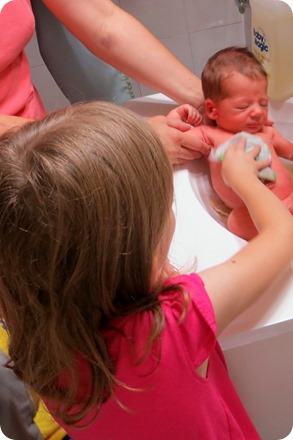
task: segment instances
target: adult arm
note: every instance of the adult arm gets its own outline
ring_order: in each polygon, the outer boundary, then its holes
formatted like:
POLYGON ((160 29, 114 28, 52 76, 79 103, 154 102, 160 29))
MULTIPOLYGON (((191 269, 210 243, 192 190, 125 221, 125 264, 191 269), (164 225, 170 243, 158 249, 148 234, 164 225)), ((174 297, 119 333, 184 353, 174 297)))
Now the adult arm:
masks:
POLYGON ((257 172, 269 164, 269 161, 258 162, 254 160, 259 151, 258 147, 249 153, 244 153, 244 141, 228 149, 225 154, 222 168, 222 172, 225 183, 231 187, 245 203, 258 230, 259 234, 245 246, 242 250, 222 264, 210 269, 204 270, 201 274, 214 307, 219 335, 229 323, 251 305, 270 285, 279 274, 293 261, 293 217, 278 198, 258 179, 257 172))
POLYGON ((30 119, 14 116, 0 114, 0 136, 8 130, 14 127, 18 127, 29 121, 30 121, 30 119))
POLYGON ((120 104, 134 97, 132 86, 128 76, 119 71, 93 54, 70 32, 63 25, 51 12, 41 0, 31 0, 34 15, 36 24, 36 34, 40 53, 50 73, 62 92, 71 103, 92 100, 102 100, 120 104))
POLYGON ((192 73, 183 65, 138 21, 109 0, 81 0, 77 1, 67 0, 42 0, 57 18, 95 55, 132 78, 148 86, 165 94, 179 103, 188 103, 198 107, 202 104, 203 98, 200 79, 192 73))

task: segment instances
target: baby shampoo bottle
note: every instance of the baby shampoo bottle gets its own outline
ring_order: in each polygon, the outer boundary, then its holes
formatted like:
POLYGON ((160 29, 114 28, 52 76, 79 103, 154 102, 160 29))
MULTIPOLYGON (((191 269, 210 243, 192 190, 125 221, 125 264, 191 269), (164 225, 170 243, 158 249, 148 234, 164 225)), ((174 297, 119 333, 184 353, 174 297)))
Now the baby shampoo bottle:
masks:
POLYGON ((261 63, 265 69, 268 75, 268 95, 270 99, 279 100, 286 100, 293 96, 293 0, 250 0, 251 10, 251 28, 252 32, 251 45, 252 52, 261 63))

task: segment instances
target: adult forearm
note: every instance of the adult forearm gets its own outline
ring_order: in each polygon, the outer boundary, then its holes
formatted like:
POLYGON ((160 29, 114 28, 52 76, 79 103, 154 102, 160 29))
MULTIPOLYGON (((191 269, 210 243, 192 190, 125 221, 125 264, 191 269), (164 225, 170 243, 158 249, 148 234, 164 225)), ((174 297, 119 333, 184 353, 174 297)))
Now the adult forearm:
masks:
POLYGON ((165 94, 178 103, 189 103, 197 107, 203 103, 203 98, 200 79, 191 72, 182 64, 177 60, 173 54, 169 51, 144 27, 135 19, 122 11, 118 11, 116 20, 113 15, 113 24, 111 27, 111 39, 113 39, 113 44, 110 50, 106 50, 105 54, 107 63, 115 63, 115 67, 124 72, 131 77, 140 82, 156 90, 165 94), (132 31, 127 32, 127 29, 132 29, 132 31))
POLYGON ((69 0, 44 0, 45 4, 84 45, 97 56, 134 79, 150 87, 167 95, 179 103, 190 103, 197 107, 202 103, 203 99, 200 79, 192 73, 175 58, 140 22, 108 0, 87 0, 76 2, 69 0))

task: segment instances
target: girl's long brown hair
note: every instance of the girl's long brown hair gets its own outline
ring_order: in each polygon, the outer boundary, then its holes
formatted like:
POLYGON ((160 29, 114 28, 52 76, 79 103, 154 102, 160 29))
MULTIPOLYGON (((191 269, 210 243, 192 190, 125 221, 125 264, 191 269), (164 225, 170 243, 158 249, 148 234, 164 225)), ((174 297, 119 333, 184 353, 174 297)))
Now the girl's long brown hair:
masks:
POLYGON ((10 355, 15 373, 41 396, 60 403, 58 416, 68 423, 77 423, 93 406, 97 408, 113 394, 115 383, 115 367, 109 358, 102 331, 113 318, 150 309, 154 315, 152 339, 159 335, 164 323, 157 292, 151 292, 150 281, 153 257, 168 218, 172 193, 172 173, 164 148, 147 123, 129 111, 108 103, 93 102, 73 106, 50 115, 40 121, 33 122, 0 139, 0 315, 6 320, 10 334, 10 355), (75 355, 80 356, 88 362, 91 375, 90 391, 77 411, 71 411, 77 402, 79 383, 75 355), (66 374, 70 387, 58 387, 58 379, 66 374))

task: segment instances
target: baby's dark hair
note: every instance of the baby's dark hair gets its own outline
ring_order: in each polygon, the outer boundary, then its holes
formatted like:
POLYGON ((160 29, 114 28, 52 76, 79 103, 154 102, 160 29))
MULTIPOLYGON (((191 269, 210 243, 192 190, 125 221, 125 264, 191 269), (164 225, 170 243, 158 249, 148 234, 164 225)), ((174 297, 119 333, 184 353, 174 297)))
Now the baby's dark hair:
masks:
POLYGON ((262 78, 267 80, 267 74, 264 68, 251 51, 250 51, 245 47, 241 47, 231 46, 233 47, 228 47, 219 51, 209 58, 205 66, 201 76, 202 82, 202 86, 205 99, 210 98, 216 101, 225 98, 225 90, 223 86, 223 81, 233 74, 233 72, 237 72, 247 77, 254 79, 262 78))
POLYGON ((172 171, 165 151, 159 139, 148 124, 131 112, 109 103, 94 102, 72 106, 54 113, 39 121, 32 122, 0 139, 0 313, 7 323, 10 335, 9 353, 15 373, 41 396, 57 402, 57 415, 67 423, 77 423, 94 405, 96 409, 113 394, 115 383, 115 367, 109 357, 102 333, 112 319, 150 309, 154 316, 151 340, 158 336, 164 324, 163 315, 158 297, 162 285, 155 292, 150 284, 153 258, 168 219, 173 195, 172 171), (80 383, 74 358, 87 360, 90 372, 90 392, 85 391, 85 399, 75 412, 69 411, 75 406, 80 383), (57 386, 59 377, 65 377, 69 387, 57 386))

